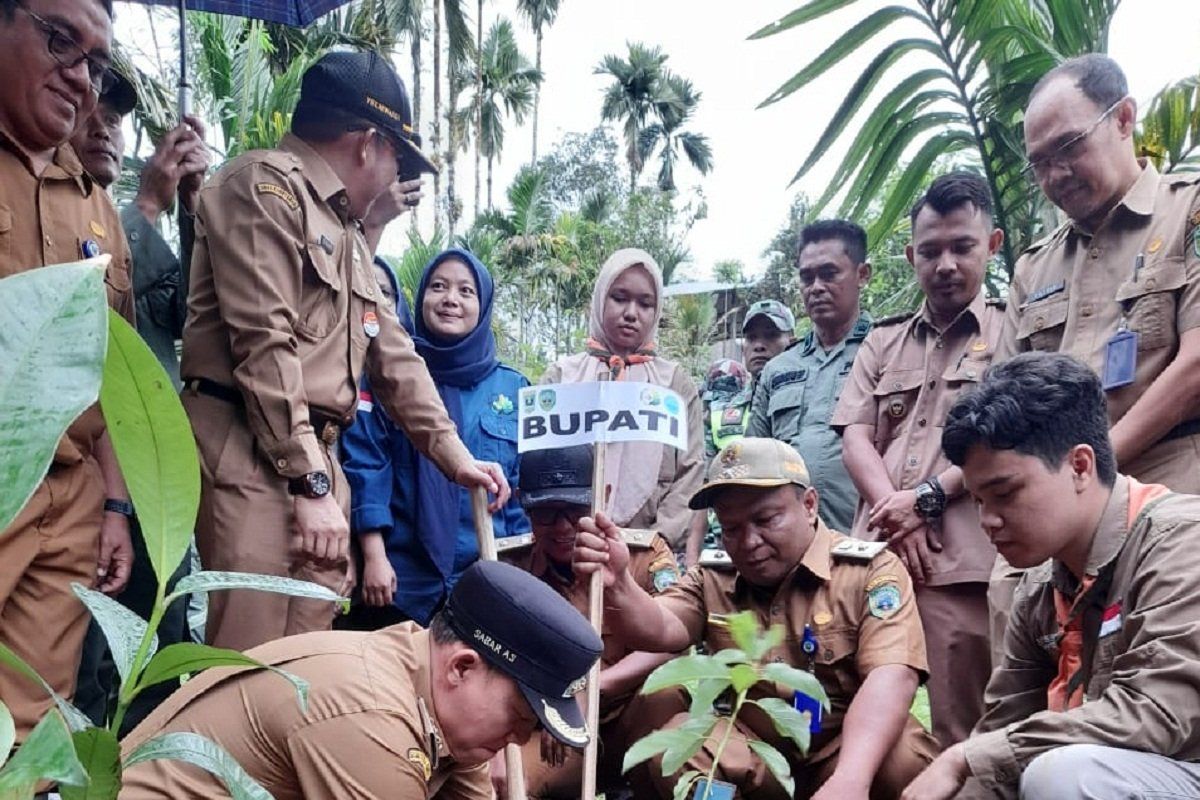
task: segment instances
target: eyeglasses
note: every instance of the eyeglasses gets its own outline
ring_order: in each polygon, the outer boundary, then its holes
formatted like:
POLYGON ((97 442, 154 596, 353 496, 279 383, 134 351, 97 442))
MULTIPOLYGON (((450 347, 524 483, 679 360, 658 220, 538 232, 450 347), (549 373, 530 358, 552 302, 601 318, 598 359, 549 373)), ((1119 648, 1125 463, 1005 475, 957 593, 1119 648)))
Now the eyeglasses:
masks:
POLYGON ((113 88, 117 80, 109 62, 87 54, 72 37, 21 4, 16 5, 31 17, 47 36, 47 47, 50 54, 58 64, 67 69, 72 69, 86 61, 90 85, 99 96, 113 88))
POLYGON ((1086 140, 1116 109, 1126 98, 1122 97, 1112 104, 1097 118, 1093 124, 1061 145, 1052 154, 1028 161, 1022 171, 1023 176, 1032 174, 1039 178, 1044 177, 1054 165, 1065 169, 1071 166, 1083 155, 1084 149, 1082 145, 1086 140))
POLYGON ((560 518, 572 525, 576 524, 587 512, 586 508, 572 507, 540 507, 526 510, 532 523, 542 526, 549 526, 555 524, 560 518))

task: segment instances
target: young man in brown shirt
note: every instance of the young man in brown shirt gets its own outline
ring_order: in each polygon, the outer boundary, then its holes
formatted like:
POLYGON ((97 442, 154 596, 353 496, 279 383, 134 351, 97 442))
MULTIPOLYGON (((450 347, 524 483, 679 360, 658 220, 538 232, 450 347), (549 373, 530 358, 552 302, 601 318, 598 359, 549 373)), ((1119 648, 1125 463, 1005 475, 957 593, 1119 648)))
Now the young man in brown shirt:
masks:
POLYGON ((941 455, 941 431, 947 409, 961 390, 978 382, 992 359, 1004 319, 1002 306, 983 297, 983 281, 989 259, 997 252, 1004 234, 991 221, 991 190, 979 175, 957 171, 937 178, 912 210, 913 243, 906 250, 926 299, 917 313, 878 321, 859 350, 830 424, 843 433, 843 459, 861 497, 852 536, 889 542, 916 581, 916 601, 926 633, 930 666, 929 692, 934 733, 944 747, 965 738, 981 714, 983 691, 990 672, 987 587, 996 552, 981 530, 975 506, 962 490, 961 472, 941 455))

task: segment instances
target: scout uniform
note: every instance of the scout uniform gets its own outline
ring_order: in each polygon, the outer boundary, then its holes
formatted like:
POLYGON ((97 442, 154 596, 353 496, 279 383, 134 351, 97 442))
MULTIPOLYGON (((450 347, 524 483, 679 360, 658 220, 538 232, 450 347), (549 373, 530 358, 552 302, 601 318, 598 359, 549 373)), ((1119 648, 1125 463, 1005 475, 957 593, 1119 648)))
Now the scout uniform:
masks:
MULTIPOLYGON (((252 650, 248 655, 309 682, 307 709, 301 709, 293 684, 266 670, 217 668, 189 681, 122 742, 125 761, 141 746, 159 734, 189 730, 213 740, 277 800, 328 798, 436 798, 440 800, 484 800, 493 797, 487 764, 459 764, 448 749, 437 715, 433 672, 437 665, 432 634, 410 622, 372 632, 316 632, 272 642, 252 650)), ((495 669, 515 681, 548 732, 577 747, 587 742, 582 713, 570 691, 581 683, 600 650, 600 641, 583 617, 544 585, 509 565, 479 561, 462 575, 442 613, 462 645, 473 647, 495 669)), ((125 767, 121 800, 200 800, 227 794, 217 777, 179 761, 152 760, 125 767)))
MULTIPOLYGON (((1093 797, 1160 796, 1153 792, 1106 790, 1112 780, 1162 774, 1164 765, 1189 773, 1187 797, 1193 795, 1200 778, 1200 729, 1193 710, 1200 687, 1200 636, 1196 629, 1196 598, 1200 596, 1200 497, 1167 493, 1164 487, 1146 484, 1118 475, 1093 539, 1087 562, 1085 586, 1059 562, 1049 561, 1027 571, 1017 589, 1004 645, 1005 656, 987 687, 987 712, 964 747, 973 780, 967 786, 990 796, 1017 797, 1018 783, 1023 791, 1033 789, 1021 775, 1038 756, 1053 757, 1057 749, 1072 745, 1101 745, 1095 752, 1106 767, 1087 769, 1093 797), (1059 607, 1076 604, 1075 633, 1061 624, 1059 607), (1074 635, 1075 661, 1064 670, 1065 642, 1074 635)), ((1047 780, 1062 788, 1069 773, 1039 774, 1037 797, 1061 796, 1047 780)))
MULTIPOLYGON (((105 427, 99 406, 92 405, 70 427, 60 441, 49 471, 16 519, 0 536, 0 641, 30 663, 55 690, 68 697, 74 691, 79 654, 90 617, 69 587, 74 580, 90 587, 95 579, 98 541, 106 489, 93 450, 105 427)), ((112 257, 104 277, 109 304, 132 323, 134 316, 129 253, 117 214, 108 196, 85 172, 70 145, 59 145, 50 164, 39 177, 21 146, 0 130, 0 278, 42 266, 73 261, 107 252, 112 257)), ((52 704, 44 689, 0 666, 0 695, 14 716, 19 742, 52 704)))
MULTIPOLYGON (((1094 233, 1069 221, 1025 253, 1018 262, 1009 292, 1007 320, 998 356, 1002 358, 1026 351, 1056 351, 1071 355, 1091 367, 1105 383, 1110 425, 1120 420, 1178 354, 1180 334, 1200 325, 1200 176, 1194 173, 1161 175, 1146 161, 1141 175, 1094 233), (1136 338, 1110 344, 1121 330, 1136 333, 1136 338)), ((1186 419, 1122 470, 1141 480, 1161 483, 1176 491, 1200 493, 1200 420, 1186 419)))
MULTIPOLYGON (((897 490, 909 489, 951 466, 941 450, 941 432, 947 412, 961 391, 979 382, 993 358, 1004 321, 1004 306, 979 294, 944 332, 937 332, 924 305, 919 313, 879 320, 861 346, 830 424, 839 432, 852 423, 873 426, 874 441, 886 467, 890 481, 897 490)), ((928 641, 930 668, 929 690, 934 732, 945 747, 966 737, 982 712, 982 696, 990 671, 989 629, 986 591, 996 552, 981 527, 975 504, 966 493, 949 502, 934 528, 944 549, 930 554, 932 572, 917 590, 917 602, 928 641)), ((851 534, 857 538, 874 538, 866 526, 870 509, 861 501, 851 534)))
MULTIPOLYGON (((376 400, 402 425, 415 445, 450 476, 473 459, 459 439, 426 368, 377 287, 367 246, 350 212, 346 188, 328 163, 304 141, 289 133, 276 150, 248 152, 228 164, 201 190, 196 219, 196 240, 181 372, 185 382, 183 401, 193 427, 201 458, 202 494, 196 541, 205 568, 292 576, 343 591, 348 566, 325 568, 293 562, 291 554, 293 503, 288 481, 322 471, 332 477, 332 492, 348 511, 348 490, 334 450, 341 429, 353 422, 361 374, 368 373, 376 400)), ((207 639, 213 644, 240 650, 288 634, 330 628, 334 604, 255 592, 233 591, 210 594, 207 639)), ((366 122, 388 129, 392 116, 375 110, 380 97, 407 113, 407 96, 390 67, 376 65, 376 53, 332 53, 306 72, 300 104, 338 89, 366 122), (351 79, 356 69, 368 75, 358 86, 351 79)))
POLYGON ((850 531, 859 497, 843 463, 840 437, 830 426, 830 420, 858 350, 871 328, 871 318, 864 311, 844 340, 826 351, 813 330, 763 367, 758 380, 747 435, 753 437, 774 438, 791 444, 803 457, 820 497, 820 516, 836 531, 850 531))

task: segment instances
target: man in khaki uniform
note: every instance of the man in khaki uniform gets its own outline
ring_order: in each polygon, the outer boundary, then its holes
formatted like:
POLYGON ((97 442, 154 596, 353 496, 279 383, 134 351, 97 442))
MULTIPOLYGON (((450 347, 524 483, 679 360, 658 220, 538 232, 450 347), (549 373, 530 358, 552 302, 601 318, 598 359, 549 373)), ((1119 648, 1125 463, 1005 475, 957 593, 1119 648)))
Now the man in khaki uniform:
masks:
POLYGON ((947 409, 961 390, 978 382, 992 359, 1003 323, 1003 307, 984 299, 982 284, 988 260, 999 248, 1003 235, 991 222, 991 192, 981 177, 970 173, 952 173, 936 179, 912 211, 913 242, 906 250, 926 298, 918 313, 879 321, 860 348, 831 423, 843 433, 844 462, 862 497, 852 534, 858 538, 888 540, 917 582, 917 603, 927 636, 930 667, 929 691, 934 733, 944 747, 965 738, 981 714, 983 691, 990 672, 988 637, 987 584, 996 552, 981 529, 974 505, 962 490, 960 470, 947 462, 941 452, 941 431, 947 409))
MULTIPOLYGON (((475 461, 457 436, 429 375, 387 302, 382 304, 358 222, 373 200, 415 161, 432 170, 412 141, 411 110, 403 85, 385 59, 376 53, 329 53, 306 72, 291 132, 276 150, 250 152, 228 163, 201 192, 182 364, 183 398, 199 447, 204 483, 196 536, 204 568, 293 576, 343 591, 348 586, 348 492, 335 452, 339 431, 353 420, 360 376, 366 370, 376 397, 419 448, 459 485, 485 487, 504 503, 509 489, 499 465, 475 461)), ((331 627, 334 604, 236 590, 210 596, 207 638, 214 645, 243 649, 280 636, 331 627)))
MULTIPOLYGON (((525 743, 539 725, 570 747, 586 745, 587 733, 575 694, 601 650, 601 642, 584 617, 546 585, 511 565, 479 561, 465 571, 427 631, 410 622, 371 632, 316 632, 269 643, 249 652, 255 658, 306 680, 311 688, 306 711, 300 708, 293 684, 266 670, 214 669, 190 681, 123 740, 123 758, 136 760, 137 749, 161 734, 184 731, 199 734, 217 743, 276 800, 379 798, 481 800, 493 797, 486 761, 508 743, 525 743)), ((204 800, 222 795, 222 786, 215 776, 178 761, 154 760, 126 768, 121 800, 204 800)))
POLYGON ((1064 354, 1024 354, 991 370, 981 386, 963 396, 950 412, 943 441, 948 458, 963 469, 965 484, 979 504, 983 527, 1011 565, 1028 569, 1016 592, 1004 646, 1005 655, 987 688, 987 712, 970 738, 946 751, 903 795, 911 800, 985 796, 1050 800, 1200 797, 1200 732, 1194 708, 1200 689, 1200 612, 1200 497, 1173 493, 1160 484, 1144 484, 1118 472, 1100 380, 1086 365, 1064 354))
MULTIPOLYGON (((589 445, 526 452, 521 459, 519 497, 532 523, 532 533, 496 540, 500 558, 532 574, 554 589, 582 614, 588 614, 588 580, 574 573, 571 566, 578 521, 591 512, 593 452, 589 445)), ((621 785, 621 759, 632 744, 672 716, 678 710, 672 698, 659 694, 647 696, 636 694, 646 676, 658 666, 674 656, 630 650, 613 632, 611 620, 606 614, 602 640, 600 687, 601 758, 598 767, 598 791, 611 791, 621 785)), ((579 751, 550 747, 544 736, 525 745, 523 756, 527 792, 532 798, 575 798, 580 794, 583 756, 579 751)), ((631 555, 629 568, 635 582, 650 595, 658 595, 680 579, 676 560, 665 539, 654 531, 624 529, 622 535, 631 555)), ((506 797, 503 755, 493 758, 492 773, 498 797, 506 797)))
MULTIPOLYGON (((894 797, 937 753, 936 743, 908 712, 918 683, 927 673, 923 635, 909 578, 896 556, 877 543, 857 542, 829 530, 818 517, 819 495, 811 486, 805 463, 790 445, 771 439, 745 438, 726 447, 709 467, 706 483, 689 503, 694 509, 712 504, 721 522, 732 569, 695 567, 657 599, 638 586, 629 570, 629 549, 617 528, 602 515, 581 520, 574 562, 577 572, 604 571, 606 617, 628 647, 654 651, 676 651, 702 642, 710 653, 735 646, 723 618, 738 611, 752 611, 763 628, 779 623, 785 628, 785 642, 768 652, 765 659, 813 671, 830 697, 831 711, 822 714, 807 757, 779 734, 768 720, 752 710, 739 717, 716 773, 748 800, 787 796, 746 741, 768 741, 787 757, 801 798, 894 797)), ((655 788, 636 796, 671 798, 676 777, 662 778, 660 762, 650 766, 655 788)), ((761 684, 749 693, 752 698, 775 696, 797 706, 807 698, 761 684)), ((712 752, 706 745, 682 768, 706 771, 711 766, 712 752)), ((680 714, 665 727, 678 728, 688 717, 680 714)))
MULTIPOLYGON (((31 269, 107 253, 112 257, 105 276, 109 305, 133 322, 129 251, 115 210, 107 195, 83 170, 67 139, 96 106, 99 93, 110 85, 111 2, 103 0, 0 0, 0 153, 0 278, 31 269)), ((0 535, 0 641, 26 660, 62 695, 72 695, 88 614, 69 587, 73 580, 115 594, 126 584, 132 559, 127 516, 133 511, 97 404, 76 419, 60 442, 49 471, 13 524, 0 535)), ((51 704, 41 686, 0 667, 0 697, 13 713, 20 742, 51 704)))

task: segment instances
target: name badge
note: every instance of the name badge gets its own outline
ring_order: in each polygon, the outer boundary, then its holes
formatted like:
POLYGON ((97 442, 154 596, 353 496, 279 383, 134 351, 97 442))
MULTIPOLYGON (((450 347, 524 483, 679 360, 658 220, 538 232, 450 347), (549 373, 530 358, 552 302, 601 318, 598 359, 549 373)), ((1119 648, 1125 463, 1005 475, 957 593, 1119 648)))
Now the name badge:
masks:
POLYGON ((1103 376, 1103 387, 1106 392, 1132 384, 1135 378, 1137 358, 1138 335, 1137 331, 1119 330, 1106 342, 1105 361, 1103 376))
POLYGON ((701 778, 696 782, 694 792, 691 796, 694 798, 703 798, 707 796, 708 800, 734 800, 735 787, 731 784, 719 781, 713 781, 710 788, 707 779, 701 778))
POLYGON ((801 713, 808 712, 810 715, 810 733, 815 734, 821 731, 822 706, 819 701, 797 690, 794 694, 793 703, 795 710, 801 713))

